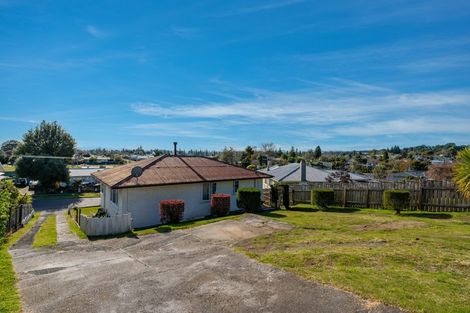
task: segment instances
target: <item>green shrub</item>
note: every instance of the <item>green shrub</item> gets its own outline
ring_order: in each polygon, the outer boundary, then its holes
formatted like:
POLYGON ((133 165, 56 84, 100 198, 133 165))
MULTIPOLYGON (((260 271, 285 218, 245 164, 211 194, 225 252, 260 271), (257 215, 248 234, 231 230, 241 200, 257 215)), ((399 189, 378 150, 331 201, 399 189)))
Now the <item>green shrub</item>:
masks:
POLYGON ((184 201, 182 200, 164 200, 160 201, 160 217, 161 223, 165 224, 166 223, 176 223, 180 222, 183 218, 184 212, 184 201))
POLYGON ((312 189, 311 192, 311 204, 318 207, 322 208, 326 208, 334 203, 334 191, 331 189, 312 189))
POLYGON ((253 212, 259 209, 261 205, 261 192, 259 189, 252 187, 242 187, 244 188, 239 188, 237 194, 237 203, 238 207, 245 209, 248 212, 253 212))
POLYGON ((384 191, 383 200, 383 205, 385 209, 389 209, 394 210, 399 214, 400 214, 401 210, 405 210, 409 208, 410 200, 410 192, 407 190, 386 190, 384 191))
POLYGON ((228 215, 228 214, 230 210, 230 195, 228 194, 212 194, 211 199, 211 213, 219 217, 228 215))
POLYGON ((7 225, 9 221, 10 195, 11 196, 10 192, 6 189, 2 189, 4 190, 0 190, 0 246, 2 245, 5 239, 6 233, 7 225))

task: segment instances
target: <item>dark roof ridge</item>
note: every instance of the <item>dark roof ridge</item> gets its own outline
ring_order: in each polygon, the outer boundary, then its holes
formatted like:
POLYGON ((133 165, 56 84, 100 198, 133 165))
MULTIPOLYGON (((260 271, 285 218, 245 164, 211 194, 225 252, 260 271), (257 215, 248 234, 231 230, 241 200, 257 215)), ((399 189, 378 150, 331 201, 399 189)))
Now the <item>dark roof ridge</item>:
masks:
MULTIPOLYGON (((142 167, 142 170, 144 170, 153 165, 157 163, 162 160, 168 156, 167 154, 163 154, 163 155, 155 157, 155 159, 148 164, 142 167)), ((123 183, 127 181, 132 178, 133 178, 132 173, 131 174, 113 185, 112 187, 118 186, 123 183)), ((140 165, 135 165, 138 166, 140 165)), ((143 161, 145 161, 144 159, 143 161)), ((132 169, 131 170, 132 172, 132 169)))
POLYGON ((204 181, 208 181, 206 179, 191 166, 179 156, 175 156, 179 159, 190 169, 200 178, 204 181))

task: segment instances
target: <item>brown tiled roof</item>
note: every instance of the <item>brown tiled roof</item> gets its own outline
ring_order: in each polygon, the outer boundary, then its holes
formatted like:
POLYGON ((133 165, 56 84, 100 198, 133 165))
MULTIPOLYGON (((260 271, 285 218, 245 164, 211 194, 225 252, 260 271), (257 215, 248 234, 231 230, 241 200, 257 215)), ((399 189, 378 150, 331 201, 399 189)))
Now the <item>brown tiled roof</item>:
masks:
POLYGON ((185 156, 174 156, 164 155, 124 165, 91 174, 100 181, 114 188, 123 188, 145 186, 163 185, 189 183, 217 181, 232 180, 259 179, 272 177, 271 175, 251 170, 236 166, 213 159, 205 157, 185 156), (138 178, 131 176, 131 169, 137 166, 142 167, 143 171, 142 175, 138 178))

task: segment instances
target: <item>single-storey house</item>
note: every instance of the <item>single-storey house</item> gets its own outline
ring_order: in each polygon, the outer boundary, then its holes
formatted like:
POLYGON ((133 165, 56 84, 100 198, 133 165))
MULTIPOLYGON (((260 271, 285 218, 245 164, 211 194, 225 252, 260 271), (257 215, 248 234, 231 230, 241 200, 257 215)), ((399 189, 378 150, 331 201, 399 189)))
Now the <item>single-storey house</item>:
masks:
POLYGON ((69 177, 70 183, 77 181, 92 183, 96 183, 97 181, 96 180, 91 174, 98 171, 102 171, 104 169, 98 168, 71 168, 73 169, 69 169, 69 177))
MULTIPOLYGON (((327 182, 327 177, 337 171, 322 169, 306 165, 303 161, 299 163, 292 163, 282 166, 269 167, 260 171, 260 172, 271 175, 271 178, 264 179, 263 184, 263 188, 269 188, 269 186, 276 182, 292 183, 301 182, 327 182)), ((357 182, 368 182, 370 179, 366 176, 353 173, 348 173, 352 181, 357 182)))
POLYGON ((210 202, 211 194, 218 193, 231 194, 231 211, 238 210, 236 199, 236 193, 239 187, 255 187, 261 190, 262 186, 262 180, 272 176, 260 172, 243 168, 206 157, 196 156, 179 156, 175 153, 171 155, 164 155, 116 167, 92 174, 101 184, 101 205, 110 215, 131 213, 133 221, 133 227, 138 228, 160 224, 160 218, 159 205, 161 200, 180 199, 185 201, 184 220, 200 218, 210 215, 210 202))

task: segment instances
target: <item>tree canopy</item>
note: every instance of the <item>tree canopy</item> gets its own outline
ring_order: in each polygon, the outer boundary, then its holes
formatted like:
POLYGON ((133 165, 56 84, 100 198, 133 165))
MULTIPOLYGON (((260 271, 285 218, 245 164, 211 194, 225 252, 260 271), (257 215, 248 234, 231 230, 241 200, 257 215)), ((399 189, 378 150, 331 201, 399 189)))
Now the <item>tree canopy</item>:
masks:
POLYGON ((43 120, 39 126, 26 132, 23 137, 23 142, 17 147, 17 154, 22 155, 36 155, 47 156, 68 157, 72 157, 75 151, 75 141, 71 135, 69 134, 56 122, 49 123, 43 120))
POLYGON ((16 150, 20 157, 16 163, 16 174, 20 177, 25 177, 36 180, 39 180, 42 186, 47 189, 56 188, 59 182, 68 180, 69 174, 66 164, 65 159, 73 156, 75 149, 75 141, 72 136, 65 131, 57 122, 48 123, 43 121, 39 126, 26 132, 23 137, 23 141, 16 150))

